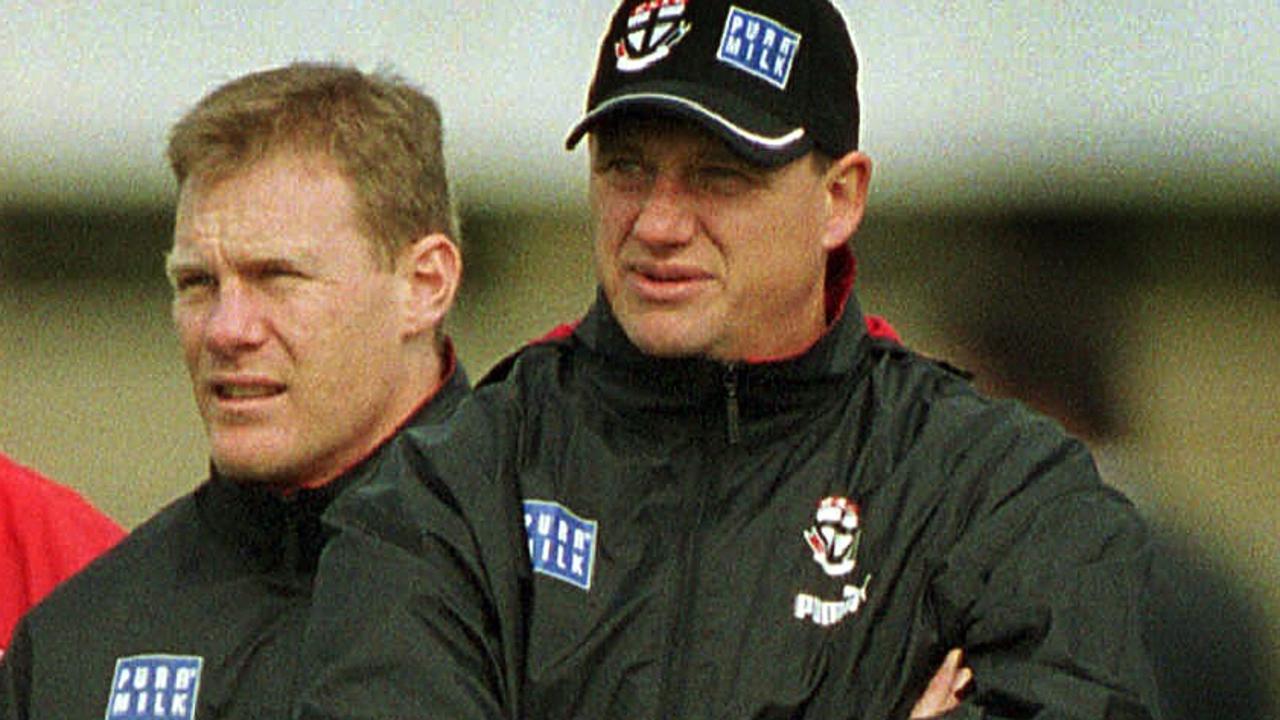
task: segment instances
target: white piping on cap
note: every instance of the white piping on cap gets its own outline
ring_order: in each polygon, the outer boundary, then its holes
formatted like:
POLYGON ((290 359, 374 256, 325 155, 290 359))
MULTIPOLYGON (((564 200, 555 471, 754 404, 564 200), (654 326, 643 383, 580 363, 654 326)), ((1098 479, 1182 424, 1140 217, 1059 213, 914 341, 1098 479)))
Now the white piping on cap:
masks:
POLYGON ((797 127, 782 135, 774 137, 766 136, 744 129, 723 116, 700 104, 680 96, 661 93, 640 93, 615 97, 603 103, 585 117, 579 124, 579 129, 593 119, 603 114, 620 103, 642 100, 655 100, 677 104, 691 109, 703 115, 747 141, 756 145, 776 149, 785 148, 805 136, 805 128, 797 127))

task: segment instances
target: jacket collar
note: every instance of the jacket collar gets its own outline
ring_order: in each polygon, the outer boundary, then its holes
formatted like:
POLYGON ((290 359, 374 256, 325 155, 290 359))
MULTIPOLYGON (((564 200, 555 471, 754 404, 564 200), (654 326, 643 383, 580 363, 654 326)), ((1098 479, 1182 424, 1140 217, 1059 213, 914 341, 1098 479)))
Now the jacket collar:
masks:
MULTIPOLYGON (((334 499, 362 475, 361 468, 385 446, 386 442, 333 481, 319 487, 302 489, 287 495, 267 486, 233 481, 212 470, 210 479, 195 491, 195 501, 198 513, 228 545, 237 549, 245 561, 261 572, 276 570, 308 573, 314 570, 325 541, 319 517, 334 499)), ((470 384, 449 343, 446 353, 445 379, 433 394, 428 396, 400 429, 436 424, 449 416, 469 391, 470 384)))

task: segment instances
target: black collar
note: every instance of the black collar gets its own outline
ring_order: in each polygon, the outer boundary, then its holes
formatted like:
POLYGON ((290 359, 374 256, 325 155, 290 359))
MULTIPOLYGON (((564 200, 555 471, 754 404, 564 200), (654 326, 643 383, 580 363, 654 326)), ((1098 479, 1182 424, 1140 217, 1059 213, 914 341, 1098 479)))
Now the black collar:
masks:
MULTIPOLYGON (((260 572, 313 573, 326 540, 319 518, 334 499, 364 475, 360 470, 380 451, 380 447, 333 481, 317 488, 303 489, 285 495, 275 488, 259 484, 238 482, 211 471, 210 479, 195 491, 195 503, 200 516, 228 546, 236 548, 246 563, 260 572)), ((465 372, 455 360, 451 345, 447 353, 446 377, 439 389, 424 401, 404 427, 434 425, 449 416, 469 390, 469 382, 465 372)))

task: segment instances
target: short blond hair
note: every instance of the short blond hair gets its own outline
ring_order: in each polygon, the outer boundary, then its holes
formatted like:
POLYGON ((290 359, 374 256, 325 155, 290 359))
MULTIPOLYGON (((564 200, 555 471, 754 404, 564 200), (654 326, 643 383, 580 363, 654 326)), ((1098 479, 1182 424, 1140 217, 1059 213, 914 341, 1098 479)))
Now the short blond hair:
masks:
POLYGON ((301 62, 242 76, 211 91, 172 127, 166 155, 179 186, 193 175, 214 180, 240 171, 278 151, 318 152, 330 157, 353 184, 359 221, 373 244, 374 255, 389 266, 399 249, 426 235, 442 232, 458 243, 457 220, 450 196, 443 147, 441 115, 435 100, 397 76, 381 72, 369 74, 342 64, 301 62))

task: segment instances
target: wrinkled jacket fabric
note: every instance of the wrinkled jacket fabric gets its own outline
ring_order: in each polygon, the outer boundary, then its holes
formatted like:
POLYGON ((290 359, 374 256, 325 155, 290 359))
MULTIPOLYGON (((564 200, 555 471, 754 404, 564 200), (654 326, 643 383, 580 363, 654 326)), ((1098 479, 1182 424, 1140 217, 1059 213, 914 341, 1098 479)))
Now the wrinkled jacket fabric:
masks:
MULTIPOLYGON (((949 648, 962 647, 975 678, 957 718, 1147 718, 1157 715, 1150 670, 1138 629, 1149 556, 1148 532, 1128 501, 1101 483, 1086 447, 1018 403, 981 398, 960 373, 871 335, 851 296, 820 341, 796 358, 737 364, 647 357, 631 344, 601 298, 572 332, 525 349, 499 366, 443 432, 408 433, 368 487, 334 507, 335 521, 361 540, 345 547, 370 560, 393 555, 388 573, 412 567, 461 579, 481 609, 422 583, 389 603, 402 609, 381 635, 446 643, 454 658, 464 658, 473 696, 528 718, 905 718, 949 648), (514 565, 532 573, 512 586, 503 569, 514 565), (457 619, 468 631, 446 629, 457 619)), ((387 677, 388 694, 401 698, 448 675, 431 652, 392 670, 357 653, 327 664, 332 675, 387 677)))
MULTIPOLYGON (((117 546, 60 587, 23 619, 0 669, 0 718, 7 720, 70 720, 82 718, 184 718, 188 720, 290 718, 298 684, 300 650, 310 615, 314 573, 326 541, 320 518, 334 498, 360 484, 362 464, 325 486, 284 497, 266 487, 236 483, 215 475, 190 494, 183 496, 138 527, 117 546)), ((470 389, 464 372, 458 366, 426 405, 408 422, 412 426, 432 425, 446 417, 470 389)))

